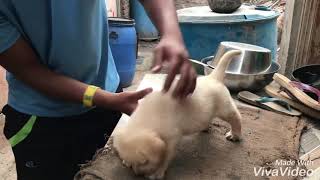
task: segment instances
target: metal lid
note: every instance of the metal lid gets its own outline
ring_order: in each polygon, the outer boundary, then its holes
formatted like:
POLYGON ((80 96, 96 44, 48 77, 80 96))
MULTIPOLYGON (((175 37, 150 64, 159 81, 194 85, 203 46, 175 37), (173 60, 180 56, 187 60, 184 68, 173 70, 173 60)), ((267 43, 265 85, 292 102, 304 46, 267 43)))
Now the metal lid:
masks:
POLYGON ((120 24, 127 25, 131 25, 135 23, 134 19, 119 18, 117 17, 109 17, 108 20, 109 23, 112 24, 120 24))
POLYGON ((263 20, 277 18, 279 15, 279 13, 275 11, 261 10, 256 10, 254 6, 242 5, 238 10, 233 13, 228 14, 216 13, 212 11, 209 7, 210 6, 201 6, 182 9, 181 9, 177 11, 179 22, 186 23, 229 23, 246 22, 263 20))

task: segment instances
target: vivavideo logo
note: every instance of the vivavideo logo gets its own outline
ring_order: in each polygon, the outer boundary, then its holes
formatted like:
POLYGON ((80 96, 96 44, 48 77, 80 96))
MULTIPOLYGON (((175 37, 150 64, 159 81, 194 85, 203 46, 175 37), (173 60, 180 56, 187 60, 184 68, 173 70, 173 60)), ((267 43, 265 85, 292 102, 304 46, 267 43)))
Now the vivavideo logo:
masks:
POLYGON ((254 174, 255 176, 270 177, 277 177, 281 176, 294 177, 308 177, 312 176, 314 170, 310 169, 303 168, 307 165, 311 165, 314 163, 311 161, 305 161, 301 160, 295 161, 291 160, 285 161, 287 160, 276 160, 274 163, 266 164, 270 167, 254 167, 254 174), (275 168, 270 168, 273 167, 275 168))

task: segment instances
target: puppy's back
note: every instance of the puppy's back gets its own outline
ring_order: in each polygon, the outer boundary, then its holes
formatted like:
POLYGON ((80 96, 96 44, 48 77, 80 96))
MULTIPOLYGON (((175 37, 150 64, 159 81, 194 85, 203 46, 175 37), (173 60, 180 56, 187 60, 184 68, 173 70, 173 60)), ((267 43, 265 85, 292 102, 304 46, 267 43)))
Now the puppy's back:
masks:
POLYGON ((136 110, 132 115, 129 123, 136 128, 145 128, 154 130, 166 136, 175 133, 188 134, 199 131, 201 129, 207 124, 212 115, 210 114, 212 109, 212 100, 209 100, 207 95, 203 94, 204 93, 202 88, 196 88, 194 94, 182 101, 180 101, 172 97, 170 93, 157 92, 153 92, 145 97, 139 104, 136 110), (174 132, 174 130, 179 131, 181 132, 174 132))

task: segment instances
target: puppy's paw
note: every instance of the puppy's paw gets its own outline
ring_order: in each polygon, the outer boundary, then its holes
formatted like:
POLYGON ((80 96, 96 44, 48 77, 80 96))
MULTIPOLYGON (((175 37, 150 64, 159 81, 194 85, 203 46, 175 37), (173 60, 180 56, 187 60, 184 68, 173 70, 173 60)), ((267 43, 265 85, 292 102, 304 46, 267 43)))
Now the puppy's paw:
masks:
POLYGON ((163 171, 159 171, 159 170, 153 174, 148 176, 147 178, 151 180, 159 180, 164 178, 165 172, 163 171))
POLYGON ((226 134, 226 139, 233 142, 237 142, 240 141, 240 136, 235 134, 230 131, 227 133, 226 134))
POLYGON ((127 162, 124 160, 122 160, 122 164, 129 168, 131 167, 131 164, 127 162))

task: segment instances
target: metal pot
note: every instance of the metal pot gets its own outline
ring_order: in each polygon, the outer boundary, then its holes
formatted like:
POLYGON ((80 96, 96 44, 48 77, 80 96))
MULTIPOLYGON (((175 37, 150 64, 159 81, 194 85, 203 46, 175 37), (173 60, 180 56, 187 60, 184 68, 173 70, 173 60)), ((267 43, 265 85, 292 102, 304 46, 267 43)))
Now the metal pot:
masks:
MULTIPOLYGON (((237 92, 245 90, 252 91, 257 91, 262 90, 262 89, 273 81, 273 75, 279 71, 280 67, 279 63, 275 62, 272 62, 271 67, 266 71, 262 73, 252 74, 241 74, 243 73, 238 74, 227 72, 226 73, 224 81, 225 84, 231 92, 232 91, 237 92)), ((212 64, 211 63, 213 56, 202 59, 201 62, 208 64, 212 64)), ((204 74, 207 75, 211 73, 212 69, 208 67, 204 67, 204 74)))
POLYGON ((227 69, 227 72, 235 74, 253 74, 262 73, 269 69, 271 65, 272 60, 271 55, 271 51, 268 49, 262 47, 249 44, 242 43, 236 42, 221 42, 216 53, 214 58, 211 64, 210 65, 214 67, 216 67, 219 62, 221 58, 227 51, 232 50, 241 50, 242 54, 239 56, 234 57, 232 61, 230 63, 227 69))

